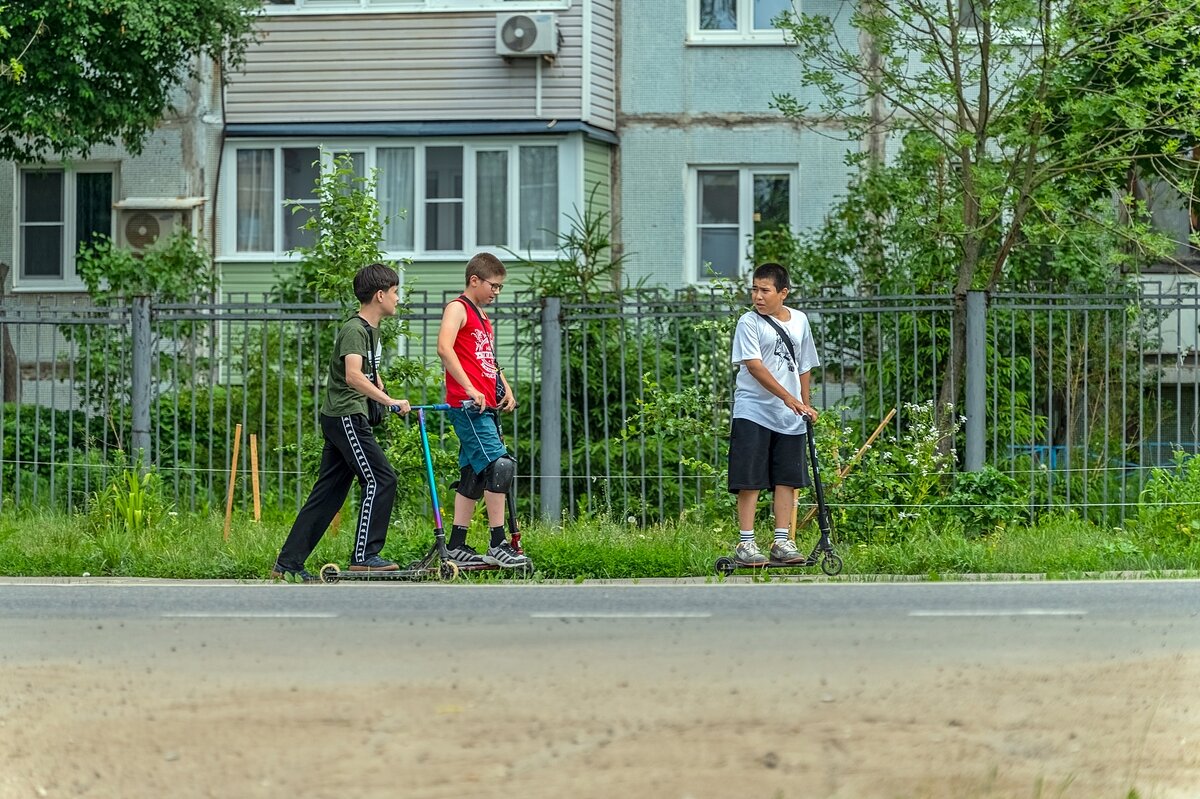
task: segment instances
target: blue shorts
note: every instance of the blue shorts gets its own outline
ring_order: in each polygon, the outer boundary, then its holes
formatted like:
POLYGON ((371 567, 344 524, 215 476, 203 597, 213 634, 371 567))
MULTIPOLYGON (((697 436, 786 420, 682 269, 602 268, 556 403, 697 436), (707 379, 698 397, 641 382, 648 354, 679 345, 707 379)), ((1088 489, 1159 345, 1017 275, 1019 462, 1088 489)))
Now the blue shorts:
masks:
POLYGON ((447 412, 460 443, 459 462, 460 468, 470 466, 477 474, 481 474, 494 461, 508 453, 500 439, 497 421, 491 413, 482 414, 458 409, 452 409, 447 412))

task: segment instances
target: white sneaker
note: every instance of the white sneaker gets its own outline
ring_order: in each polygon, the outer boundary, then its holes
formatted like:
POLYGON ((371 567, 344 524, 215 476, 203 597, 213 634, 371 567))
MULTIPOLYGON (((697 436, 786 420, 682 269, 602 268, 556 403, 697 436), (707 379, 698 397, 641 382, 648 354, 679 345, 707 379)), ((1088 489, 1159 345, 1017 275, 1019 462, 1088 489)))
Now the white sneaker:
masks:
POLYGON ((780 541, 775 541, 770 551, 770 557, 773 561, 790 564, 806 563, 808 557, 800 552, 797 548, 794 542, 788 539, 780 541))
POLYGON ((478 567, 486 564, 485 558, 468 545, 465 544, 459 548, 447 549, 448 560, 460 567, 468 568, 473 567, 478 567))
POLYGON ((482 557, 485 563, 503 568, 527 568, 531 562, 527 556, 521 553, 517 553, 507 541, 497 546, 490 547, 482 557))
POLYGON ((768 558, 760 552, 756 542, 752 541, 740 542, 735 549, 735 559, 738 564, 744 566, 756 566, 768 563, 768 558))

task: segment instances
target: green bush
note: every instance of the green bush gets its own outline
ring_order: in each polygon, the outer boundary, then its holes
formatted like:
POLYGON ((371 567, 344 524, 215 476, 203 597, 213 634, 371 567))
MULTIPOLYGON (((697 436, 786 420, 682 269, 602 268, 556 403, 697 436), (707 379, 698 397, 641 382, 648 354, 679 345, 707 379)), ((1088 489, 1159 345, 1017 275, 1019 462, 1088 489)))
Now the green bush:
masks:
POLYGON ((1180 451, 1175 451, 1171 468, 1153 468, 1149 480, 1140 495, 1137 516, 1126 525, 1137 537, 1154 547, 1175 551, 1196 547, 1200 541, 1200 459, 1180 451))
POLYGON ((959 522, 968 537, 985 535, 1011 524, 1026 515, 1027 499, 1023 499, 1017 482, 991 465, 985 465, 981 470, 974 472, 958 472, 953 476, 952 489, 941 503, 948 516, 959 522))

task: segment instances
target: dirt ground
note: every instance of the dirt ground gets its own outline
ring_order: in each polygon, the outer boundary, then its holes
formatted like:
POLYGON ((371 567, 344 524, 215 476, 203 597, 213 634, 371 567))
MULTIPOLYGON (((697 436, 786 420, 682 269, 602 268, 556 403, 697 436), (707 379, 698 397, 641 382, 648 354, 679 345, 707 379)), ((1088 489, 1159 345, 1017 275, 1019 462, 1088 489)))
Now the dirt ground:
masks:
POLYGON ((496 680, 458 676, 453 682, 410 674, 348 688, 337 681, 287 685, 264 660, 258 673, 231 681, 218 676, 221 657, 214 652, 176 668, 98 665, 59 659, 37 664, 0 664, 0 797, 492 797, 827 797, 865 798, 1062 797, 1126 799, 1133 788, 1141 798, 1200 797, 1200 662, 1184 656, 1044 669, 930 668, 913 673, 843 675, 811 686, 751 672, 745 681, 706 673, 637 678, 627 669, 546 669, 535 684, 516 691, 496 690, 496 680))

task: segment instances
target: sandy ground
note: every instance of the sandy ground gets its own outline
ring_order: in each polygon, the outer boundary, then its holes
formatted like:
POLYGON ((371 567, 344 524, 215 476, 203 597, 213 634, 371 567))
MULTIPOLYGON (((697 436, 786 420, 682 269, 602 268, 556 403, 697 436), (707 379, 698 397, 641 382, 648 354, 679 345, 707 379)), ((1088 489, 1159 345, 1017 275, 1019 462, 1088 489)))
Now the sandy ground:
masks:
POLYGON ((854 797, 1064 797, 1125 799, 1133 788, 1139 797, 1200 797, 1200 662, 1187 656, 1040 668, 937 667, 845 670, 809 684, 746 666, 732 676, 702 667, 687 675, 630 665, 603 666, 595 652, 575 662, 541 660, 519 690, 504 690, 508 679, 484 679, 467 668, 443 678, 417 671, 352 686, 347 682, 352 653, 343 653, 342 678, 295 679, 268 657, 236 681, 220 676, 222 655, 194 651, 178 661, 142 667, 111 660, 92 663, 59 658, 0 666, 0 797, 555 797, 854 797))

